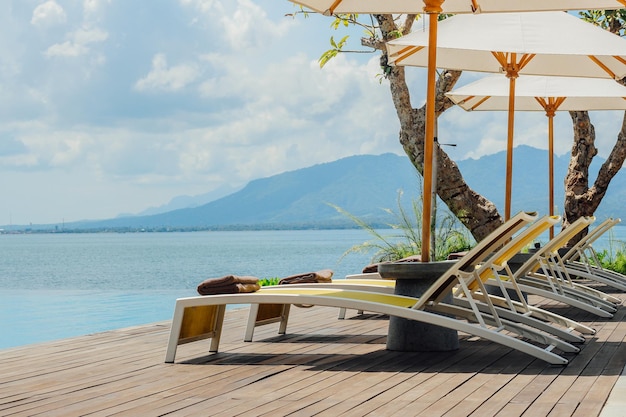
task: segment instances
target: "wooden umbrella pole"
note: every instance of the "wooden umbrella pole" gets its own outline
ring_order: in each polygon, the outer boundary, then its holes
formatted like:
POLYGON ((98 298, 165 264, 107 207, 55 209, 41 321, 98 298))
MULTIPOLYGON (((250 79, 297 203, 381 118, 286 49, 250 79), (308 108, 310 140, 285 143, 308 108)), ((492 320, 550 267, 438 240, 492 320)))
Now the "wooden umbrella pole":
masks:
POLYGON ((515 82, 517 74, 513 76, 506 75, 509 77, 509 98, 508 121, 507 150, 506 178, 505 191, 505 221, 510 219, 511 215, 512 178, 513 160, 513 150, 514 128, 515 97, 515 82))
MULTIPOLYGON (((549 213, 551 216, 554 215, 554 162, 553 158, 554 150, 553 144, 554 142, 554 136, 553 131, 554 127, 553 123, 554 115, 554 111, 547 113, 548 117, 548 121, 549 135, 548 141, 549 173, 549 213)), ((554 238, 554 228, 550 226, 550 239, 554 238)))
MULTIPOLYGON (((547 102, 544 97, 535 97, 535 99, 544 109, 548 118, 548 165, 549 203, 549 208, 548 212, 551 216, 555 214, 554 211, 554 124, 553 120, 556 113, 561 104, 565 101, 566 97, 548 97, 547 102)), ((554 227, 550 227, 550 239, 554 238, 554 227)))
POLYGON ((516 53, 491 52, 502 66, 502 70, 506 73, 506 77, 509 78, 508 116, 507 153, 507 157, 505 193, 505 221, 511 218, 512 173, 513 165, 513 149, 514 131, 515 109, 515 80, 519 75, 519 71, 525 66, 534 58, 535 54, 521 54, 519 61, 516 53))
POLYGON ((437 27, 438 15, 441 11, 441 6, 444 0, 424 0, 425 5, 424 10, 429 15, 429 32, 427 82, 426 107, 426 116, 424 146, 423 177, 423 191, 422 200, 423 204, 421 232, 421 262, 428 262, 430 259, 430 229, 432 210, 431 198, 432 190, 432 177, 433 173, 432 166, 434 142, 435 102, 436 60, 437 34, 437 27))

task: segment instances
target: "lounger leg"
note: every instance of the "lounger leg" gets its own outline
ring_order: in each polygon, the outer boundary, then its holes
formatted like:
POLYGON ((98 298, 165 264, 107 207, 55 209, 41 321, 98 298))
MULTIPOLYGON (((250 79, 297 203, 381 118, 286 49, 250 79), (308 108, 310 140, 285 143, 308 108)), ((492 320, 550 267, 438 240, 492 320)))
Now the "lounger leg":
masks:
POLYGON ((291 305, 289 304, 285 304, 284 306, 283 304, 283 309, 281 315, 281 319, 278 333, 283 335, 287 332, 286 331, 289 315, 291 305))
POLYGON ((226 305, 202 306, 198 306, 186 307, 177 301, 171 327, 165 362, 170 363, 174 363, 177 347, 177 345, 206 339, 211 337, 210 352, 217 352, 221 335, 225 313, 226 305))
POLYGON ((253 338, 254 331, 259 308, 259 304, 251 304, 250 309, 247 326, 244 337, 244 342, 251 342, 253 338))
POLYGON ((210 351, 212 354, 218 351, 219 344, 223 327, 224 319, 225 315, 226 305, 218 305, 218 311, 216 317, 215 329, 215 333, 211 340, 210 351))
POLYGON ((170 335, 167 349, 165 363, 173 363, 175 359, 176 352, 178 344, 178 341, 181 329, 184 312, 184 308, 177 303, 175 307, 175 310, 171 326, 170 335))
POLYGON ((246 330, 244 337, 245 342, 252 342, 255 327, 258 326, 278 322, 280 322, 278 334, 285 334, 290 310, 290 304, 283 304, 265 305, 273 308, 279 306, 279 310, 271 310, 269 316, 267 310, 262 310, 261 304, 251 304, 246 330), (259 317, 259 312, 262 311, 262 317, 259 317))

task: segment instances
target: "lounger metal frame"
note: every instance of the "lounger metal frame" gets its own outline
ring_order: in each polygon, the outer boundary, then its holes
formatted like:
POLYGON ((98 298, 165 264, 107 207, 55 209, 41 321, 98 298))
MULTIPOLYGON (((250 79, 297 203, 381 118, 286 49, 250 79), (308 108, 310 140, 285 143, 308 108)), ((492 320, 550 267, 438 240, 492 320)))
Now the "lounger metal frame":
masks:
MULTIPOLYGON (((552 364, 565 365, 569 361, 553 352, 554 347, 566 352, 577 352, 578 348, 554 337, 501 318, 495 308, 491 308, 491 314, 483 314, 478 307, 468 309, 454 305, 445 305, 441 301, 450 290, 462 281, 459 274, 445 274, 427 292, 426 296, 419 299, 397 295, 332 288, 297 288, 290 286, 283 288, 262 289, 254 293, 204 296, 177 299, 165 362, 174 362, 177 346, 182 343, 208 338, 212 338, 210 352, 217 352, 223 327, 225 306, 229 304, 250 304, 315 305, 354 309, 375 312, 436 325, 481 337, 528 354, 552 364), (472 321, 461 320, 424 310, 427 305, 439 308, 472 321), (526 340, 511 336, 507 330, 544 345, 539 346, 526 340), (209 315, 211 320, 204 320, 204 315, 209 315), (198 321, 205 325, 196 328, 198 321)), ((457 270, 462 271, 463 267, 472 268, 481 260, 486 247, 499 246, 509 239, 510 235, 535 219, 537 215, 521 213, 484 240, 458 262, 457 270)), ((463 285, 473 285, 474 277, 463 285)))

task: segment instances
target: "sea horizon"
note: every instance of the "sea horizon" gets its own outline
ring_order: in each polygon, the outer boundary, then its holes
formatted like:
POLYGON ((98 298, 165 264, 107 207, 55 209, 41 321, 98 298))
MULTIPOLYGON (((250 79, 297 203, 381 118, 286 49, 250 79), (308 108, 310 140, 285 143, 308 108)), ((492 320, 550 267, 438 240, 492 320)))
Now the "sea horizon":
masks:
MULTIPOLYGON (((361 229, 319 230, 233 231, 149 233, 0 234, 0 274, 2 281, 0 290, 0 349, 44 342, 163 321, 171 319, 176 298, 198 295, 195 288, 203 279, 231 274, 256 276, 260 278, 284 277, 292 274, 328 269, 334 270, 334 279, 341 279, 350 274, 360 273, 370 262, 373 253, 346 253, 351 247, 372 240, 372 236, 361 229)), ((594 245, 598 249, 609 248, 609 237, 615 245, 623 245, 626 240, 626 227, 617 226, 594 245)), ((398 236, 398 231, 388 229, 379 231, 386 236, 398 236)))
POLYGON ((143 233, 0 234, 0 274, 2 281, 0 290, 0 349, 66 338, 171 319, 176 298, 198 295, 195 288, 203 279, 231 274, 256 276, 260 278, 280 277, 328 268, 334 271, 334 278, 342 278, 351 273, 358 273, 368 264, 372 254, 344 254, 351 247, 371 239, 364 230, 311 230, 143 233))

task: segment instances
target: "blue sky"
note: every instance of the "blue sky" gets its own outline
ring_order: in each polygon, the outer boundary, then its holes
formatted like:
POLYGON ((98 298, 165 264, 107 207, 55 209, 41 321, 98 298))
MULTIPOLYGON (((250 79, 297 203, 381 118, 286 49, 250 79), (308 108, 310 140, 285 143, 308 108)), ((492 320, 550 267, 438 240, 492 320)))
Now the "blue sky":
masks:
MULTIPOLYGON (((329 46, 329 36, 342 37, 330 29, 331 19, 313 15, 308 18, 284 16, 298 9, 286 0, 170 0, 148 1, 106 0, 3 0, 0 4, 0 128, 0 224, 57 223, 83 219, 107 218, 164 204, 175 196, 203 194, 224 186, 239 187, 253 179, 357 154, 404 153, 398 142, 398 124, 386 82, 379 83, 378 54, 341 55, 321 70, 316 60, 329 46)), ((462 159, 496 152, 505 149, 506 117, 504 113, 468 113, 455 109, 442 116, 439 129, 440 142, 457 142, 458 147, 449 149, 452 158, 462 159)), ((544 114, 517 114, 516 143, 546 148, 547 124, 544 114)), ((593 113, 601 156, 607 156, 621 124, 622 112, 593 113)), ((557 154, 567 153, 571 145, 571 123, 566 113, 556 116, 557 154)), ((407 70, 415 106, 423 102, 425 70, 414 68, 407 70)), ((459 86, 478 77, 465 73, 459 86)), ((352 38, 356 41, 362 33, 354 30, 352 38)))

